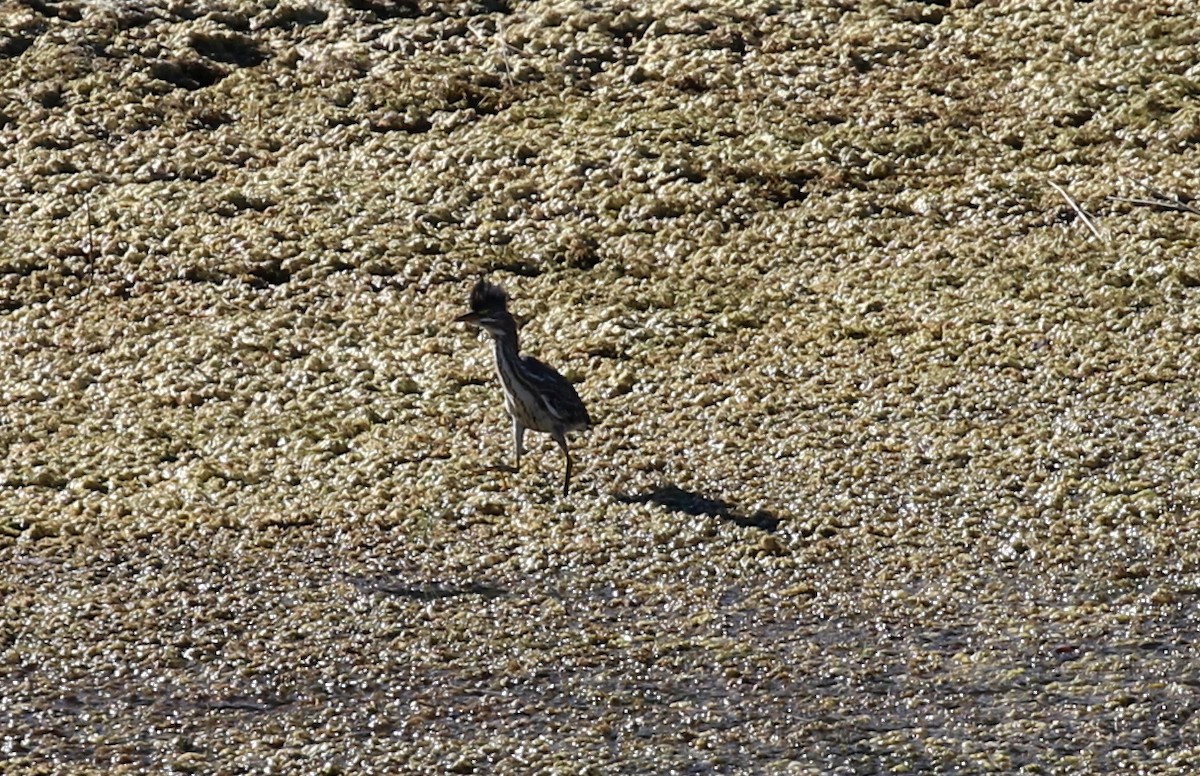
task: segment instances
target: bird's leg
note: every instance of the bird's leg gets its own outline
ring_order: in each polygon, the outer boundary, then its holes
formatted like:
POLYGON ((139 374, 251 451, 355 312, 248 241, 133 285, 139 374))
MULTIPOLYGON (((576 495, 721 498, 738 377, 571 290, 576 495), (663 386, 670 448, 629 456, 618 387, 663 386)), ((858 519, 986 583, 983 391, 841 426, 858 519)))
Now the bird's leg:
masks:
POLYGON ((569 487, 572 465, 568 447, 564 434, 560 433, 555 433, 553 437, 563 451, 566 461, 563 488, 563 496, 566 497, 569 493, 569 487))
POLYGON ((513 440, 516 464, 513 472, 519 472, 521 456, 524 451, 523 442, 525 427, 515 416, 513 419, 513 440))

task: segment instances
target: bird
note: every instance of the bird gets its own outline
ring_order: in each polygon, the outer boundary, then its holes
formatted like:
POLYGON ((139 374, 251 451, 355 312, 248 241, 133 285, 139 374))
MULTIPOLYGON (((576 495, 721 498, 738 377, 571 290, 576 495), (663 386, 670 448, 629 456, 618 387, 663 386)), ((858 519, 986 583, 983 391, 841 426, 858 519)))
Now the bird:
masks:
POLYGON ((508 309, 509 296, 502 287, 481 278, 472 289, 469 300, 470 311, 456 317, 455 321, 477 327, 487 332, 493 340, 496 370, 504 396, 505 408, 512 421, 512 434, 516 462, 515 471, 519 471, 521 456, 524 451, 524 434, 527 429, 550 434, 564 454, 566 461, 562 492, 564 498, 569 494, 572 462, 566 436, 568 432, 585 430, 592 425, 589 413, 572 384, 551 367, 530 355, 520 355, 517 323, 508 309))

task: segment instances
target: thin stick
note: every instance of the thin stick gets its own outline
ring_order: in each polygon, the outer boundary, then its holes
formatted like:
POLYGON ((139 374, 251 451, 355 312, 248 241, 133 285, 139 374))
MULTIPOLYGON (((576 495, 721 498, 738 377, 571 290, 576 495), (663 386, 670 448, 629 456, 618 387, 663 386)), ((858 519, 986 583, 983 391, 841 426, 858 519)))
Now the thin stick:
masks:
POLYGON ((511 88, 513 84, 512 77, 513 69, 507 55, 509 51, 520 54, 525 54, 523 50, 508 43, 504 37, 503 23, 498 23, 495 37, 489 40, 474 24, 468 23, 468 30, 474 34, 481 44, 487 45, 494 42, 499 43, 498 52, 504 71, 504 79, 505 85, 511 88))
POLYGON ((1196 214, 1200 214, 1200 210, 1186 203, 1178 196, 1169 195, 1143 182, 1134 181, 1144 188, 1154 197, 1160 201, 1171 203, 1177 209, 1196 214))
POLYGON ((1173 197, 1143 181, 1139 181, 1128 178, 1126 179, 1140 186, 1148 192, 1153 197, 1161 200, 1178 202, 1183 203, 1177 197, 1173 197))
POLYGON ((1088 215, 1078 204, 1064 188, 1053 182, 1049 184, 1060 193, 1081 219, 1085 225, 1100 242, 1105 242, 1104 238, 1088 215))
POLYGON ((1200 215, 1200 209, 1186 203, 1178 196, 1169 195, 1146 183, 1122 176, 1126 180, 1139 186, 1144 189, 1151 195, 1150 199, 1137 198, 1109 197, 1114 200, 1178 211, 1200 215))
POLYGON ((1170 199, 1149 199, 1111 195, 1107 197, 1110 201, 1125 202, 1130 204, 1160 208, 1165 210, 1187 212, 1200 215, 1200 211, 1194 207, 1178 201, 1170 199))

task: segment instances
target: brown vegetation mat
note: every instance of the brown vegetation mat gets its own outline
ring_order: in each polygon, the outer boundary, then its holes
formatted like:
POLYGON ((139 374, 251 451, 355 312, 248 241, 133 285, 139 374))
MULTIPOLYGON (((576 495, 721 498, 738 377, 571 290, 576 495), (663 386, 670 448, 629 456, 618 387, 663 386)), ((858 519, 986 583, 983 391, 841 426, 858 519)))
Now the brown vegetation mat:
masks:
POLYGON ((1200 221, 1189 197, 1200 190, 1200 30, 1192 2, 632 2, 450 0, 25 2, 0 2, 0 752, 4 773, 877 773, 1192 773, 1200 753, 1197 347, 1200 342, 1200 221), (573 379, 599 425, 574 443, 578 471, 570 498, 557 497, 562 457, 541 434, 517 474, 487 343, 450 321, 481 274, 509 288, 526 347, 573 379))

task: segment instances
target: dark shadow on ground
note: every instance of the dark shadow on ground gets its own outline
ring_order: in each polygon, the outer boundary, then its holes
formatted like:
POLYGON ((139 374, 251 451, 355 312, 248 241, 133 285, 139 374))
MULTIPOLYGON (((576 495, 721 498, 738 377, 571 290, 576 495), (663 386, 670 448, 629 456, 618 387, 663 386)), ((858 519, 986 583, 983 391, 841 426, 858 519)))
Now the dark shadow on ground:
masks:
POLYGON ((730 503, 718 498, 712 498, 671 485, 664 485, 644 494, 632 495, 616 494, 616 499, 623 503, 654 503, 671 510, 694 516, 703 515, 711 515, 743 527, 754 527, 770 532, 775 532, 782 520, 766 510, 758 510, 748 515, 739 511, 730 503))
POLYGON ((414 582, 397 579, 393 577, 378 577, 370 578, 357 577, 347 580, 362 592, 383 594, 425 601, 464 596, 476 595, 489 599, 506 595, 509 591, 500 587, 476 582, 454 583, 436 582, 414 582))

